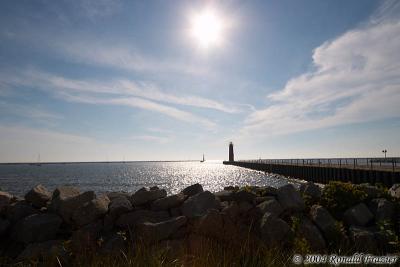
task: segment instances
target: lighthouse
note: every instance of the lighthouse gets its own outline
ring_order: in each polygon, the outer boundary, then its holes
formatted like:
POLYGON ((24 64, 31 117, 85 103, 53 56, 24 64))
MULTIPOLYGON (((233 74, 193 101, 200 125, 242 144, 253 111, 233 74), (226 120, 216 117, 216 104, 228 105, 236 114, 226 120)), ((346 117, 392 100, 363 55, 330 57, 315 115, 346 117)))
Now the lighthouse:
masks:
POLYGON ((232 162, 234 161, 234 157, 233 144, 231 141, 229 144, 229 161, 232 162))

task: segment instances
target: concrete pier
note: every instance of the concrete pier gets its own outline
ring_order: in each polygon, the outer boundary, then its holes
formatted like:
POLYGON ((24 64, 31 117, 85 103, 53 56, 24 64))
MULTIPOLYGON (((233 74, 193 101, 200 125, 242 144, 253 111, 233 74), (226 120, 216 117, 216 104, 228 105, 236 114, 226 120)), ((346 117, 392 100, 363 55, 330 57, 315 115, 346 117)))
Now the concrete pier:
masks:
POLYGON ((262 162, 261 160, 256 160, 252 161, 223 161, 224 164, 237 166, 251 169, 270 173, 274 173, 298 179, 320 183, 329 183, 329 181, 339 181, 357 183, 368 183, 373 184, 380 183, 389 187, 396 183, 400 183, 400 172, 397 166, 392 168, 381 168, 371 165, 371 167, 365 166, 353 167, 337 165, 314 165, 304 164, 302 165, 295 161, 293 163, 287 162, 278 163, 269 161, 262 162))

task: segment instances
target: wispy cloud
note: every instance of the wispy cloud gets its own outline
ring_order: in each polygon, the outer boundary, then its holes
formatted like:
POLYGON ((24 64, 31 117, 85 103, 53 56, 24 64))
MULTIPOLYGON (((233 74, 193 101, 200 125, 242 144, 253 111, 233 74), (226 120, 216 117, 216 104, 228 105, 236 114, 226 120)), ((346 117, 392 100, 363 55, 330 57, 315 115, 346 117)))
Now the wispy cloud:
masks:
POLYGON ((294 78, 287 82, 283 89, 268 96, 269 105, 264 109, 253 112, 246 120, 242 134, 266 136, 272 134, 281 134, 351 123, 363 122, 396 117, 400 117, 400 55, 399 51, 400 43, 400 19, 391 16, 383 20, 374 20, 360 28, 349 31, 335 39, 325 43, 315 49, 313 55, 314 70, 294 78))
POLYGON ((0 100, 0 113, 3 114, 10 114, 22 117, 37 119, 41 120, 42 119, 48 120, 49 119, 60 119, 63 117, 62 116, 53 112, 51 112, 42 108, 38 106, 26 105, 12 103, 8 103, 0 100))
MULTIPOLYGON (((213 128, 217 125, 210 120, 186 111, 170 106, 158 103, 152 100, 157 100, 162 101, 162 96, 171 98, 169 102, 173 100, 179 100, 179 97, 174 96, 170 96, 155 89, 152 91, 154 95, 150 92, 145 92, 144 90, 136 89, 136 95, 132 88, 121 86, 124 82, 115 82, 103 83, 91 81, 70 79, 47 73, 34 70, 23 72, 22 76, 4 75, 0 75, 0 80, 5 83, 11 86, 27 86, 44 90, 60 98, 68 101, 92 104, 97 104, 120 105, 133 107, 160 113, 185 122, 199 124, 209 129, 213 128), (148 99, 143 98, 147 96, 148 99)), ((193 99, 209 101, 207 99, 193 97, 193 99)))

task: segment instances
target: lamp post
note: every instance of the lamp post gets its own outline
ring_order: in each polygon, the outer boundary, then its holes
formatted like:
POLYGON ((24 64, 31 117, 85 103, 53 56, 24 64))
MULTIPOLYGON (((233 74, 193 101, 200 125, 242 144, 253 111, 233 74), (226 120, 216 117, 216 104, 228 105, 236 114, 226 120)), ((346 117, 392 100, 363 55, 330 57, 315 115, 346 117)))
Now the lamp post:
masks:
POLYGON ((385 149, 381 151, 383 152, 381 153, 384 153, 385 157, 386 160, 386 156, 387 150, 385 149))

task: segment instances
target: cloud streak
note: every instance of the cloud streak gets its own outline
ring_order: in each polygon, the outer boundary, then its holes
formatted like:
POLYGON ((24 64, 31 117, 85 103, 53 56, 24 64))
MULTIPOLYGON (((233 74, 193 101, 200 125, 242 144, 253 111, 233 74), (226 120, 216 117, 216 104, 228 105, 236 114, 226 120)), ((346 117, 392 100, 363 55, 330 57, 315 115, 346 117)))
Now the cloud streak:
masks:
MULTIPOLYGON (((47 73, 34 70, 23 72, 22 76, 4 75, 0 75, 0 80, 4 83, 10 86, 26 86, 44 90, 51 93, 57 97, 71 102, 75 102, 91 104, 99 104, 127 106, 151 111, 159 113, 187 123, 199 124, 210 129, 215 128, 216 124, 210 120, 186 111, 170 106, 159 103, 152 100, 157 100, 162 101, 165 96, 167 103, 175 103, 185 101, 176 96, 171 96, 156 89, 148 93, 143 89, 126 86, 126 81, 122 82, 118 81, 117 82, 103 83, 91 81, 70 79, 47 73)), ((205 107, 214 101, 202 98, 192 97, 188 98, 199 102, 194 103, 205 107), (206 105, 201 105, 202 101, 206 101, 206 105)))

